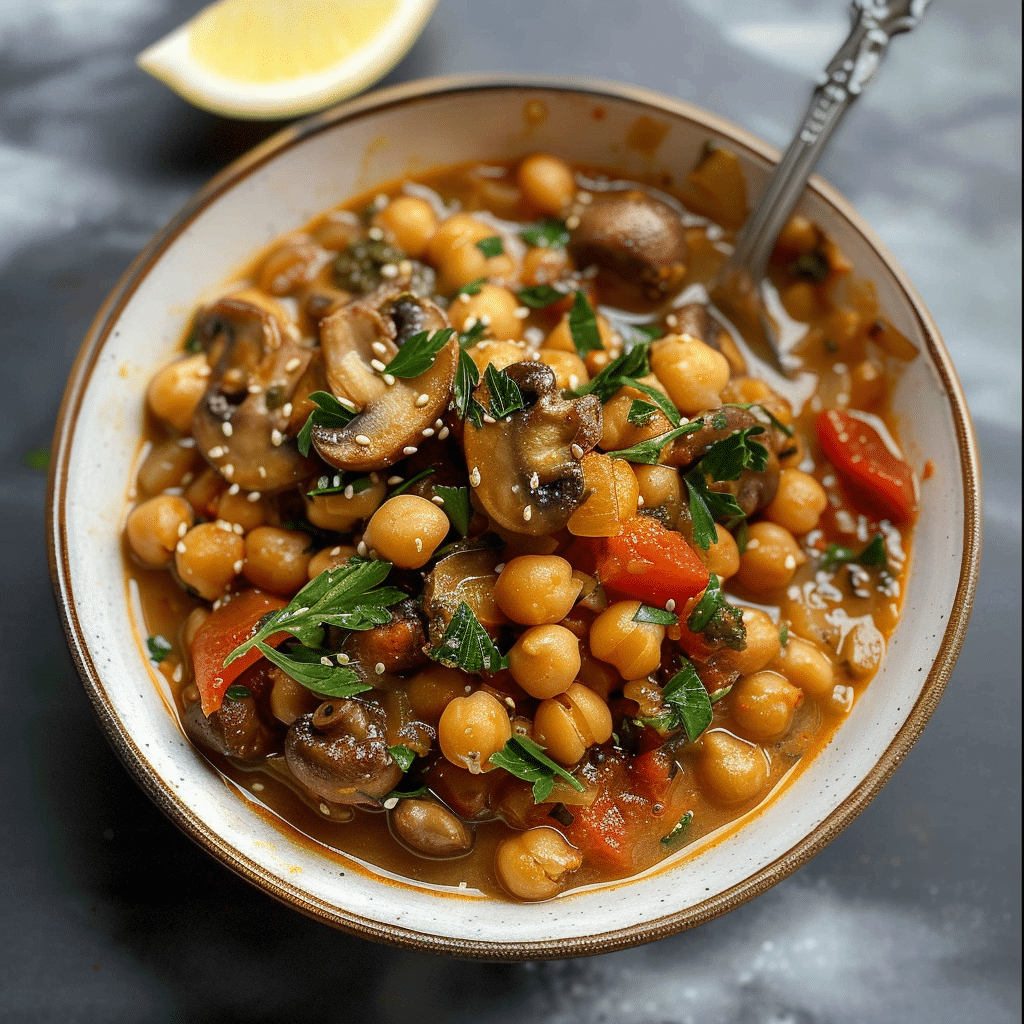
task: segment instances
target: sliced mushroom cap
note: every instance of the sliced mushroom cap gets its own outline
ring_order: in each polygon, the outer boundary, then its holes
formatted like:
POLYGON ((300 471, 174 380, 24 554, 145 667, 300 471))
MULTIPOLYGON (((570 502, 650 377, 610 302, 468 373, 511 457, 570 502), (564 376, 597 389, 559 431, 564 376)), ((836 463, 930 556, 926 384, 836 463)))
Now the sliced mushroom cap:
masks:
POLYGON ((591 204, 579 208, 577 227, 572 230, 568 250, 579 267, 598 266, 597 282, 603 300, 611 305, 634 311, 648 311, 662 304, 676 293, 682 284, 689 255, 684 226, 677 212, 665 203, 637 189, 595 193, 591 204))
POLYGON ((432 301, 392 288, 383 288, 364 300, 345 306, 321 321, 321 345, 331 392, 361 410, 348 424, 339 428, 316 426, 312 432, 313 444, 323 460, 342 470, 369 471, 388 467, 416 449, 449 402, 459 358, 459 344, 455 333, 437 354, 431 366, 416 378, 394 378, 390 385, 379 368, 391 362, 407 339, 423 331, 435 332, 448 326, 446 316, 432 301))
POLYGON ((220 708, 208 717, 203 714, 201 703, 197 700, 186 707, 182 720, 183 728, 190 739, 200 747, 247 764, 259 763, 273 750, 275 739, 273 732, 261 721, 254 696, 248 695, 227 698, 220 708))
MULTIPOLYGON (((599 441, 602 429, 601 401, 593 395, 572 399, 562 398, 552 368, 539 362, 519 362, 506 367, 504 372, 516 383, 527 407, 493 423, 484 422, 479 428, 465 422, 464 445, 473 498, 497 525, 515 534, 546 535, 563 528, 585 497, 585 483, 581 460, 599 441)), ((474 392, 478 402, 489 407, 489 391, 483 384, 474 392)))
POLYGON ((207 351, 212 370, 209 385, 194 414, 191 429, 207 462, 229 481, 251 491, 276 492, 293 486, 316 469, 314 463, 300 454, 293 437, 288 436, 292 398, 316 351, 296 340, 283 309, 273 302, 246 291, 220 299, 202 312, 197 323, 198 334, 207 351))
POLYGON ((289 728, 285 743, 285 757, 288 768, 297 781, 319 797, 334 803, 377 807, 381 798, 394 788, 403 774, 388 749, 385 712, 378 705, 352 698, 326 701, 314 713, 301 716, 289 728))
POLYGON ((426 628, 417 603, 412 599, 405 599, 390 609, 391 621, 367 630, 349 632, 342 649, 349 658, 375 672, 379 666, 383 666, 378 674, 408 672, 427 663, 428 659, 423 649, 427 641, 426 628))

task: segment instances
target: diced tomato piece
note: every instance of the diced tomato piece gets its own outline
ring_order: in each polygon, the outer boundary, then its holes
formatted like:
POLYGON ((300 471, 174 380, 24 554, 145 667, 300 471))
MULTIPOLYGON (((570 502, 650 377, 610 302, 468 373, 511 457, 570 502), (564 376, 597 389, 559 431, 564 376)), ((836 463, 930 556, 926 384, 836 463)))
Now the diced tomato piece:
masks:
POLYGON ((603 789, 591 805, 572 809, 575 815, 573 822, 566 830, 567 839, 580 851, 586 862, 610 867, 618 871, 627 871, 631 869, 633 859, 627 822, 619 805, 609 789, 603 789))
MULTIPOLYGON (((233 650, 252 636, 261 618, 269 612, 285 607, 285 602, 276 596, 255 589, 241 593, 215 610, 198 629, 192 642, 191 652, 196 684, 200 693, 203 713, 208 716, 220 708, 226 691, 243 672, 264 656, 255 648, 225 667, 223 662, 233 650)), ((269 637, 267 644, 276 647, 289 635, 282 632, 269 637)))
POLYGON ((866 497, 899 521, 911 519, 916 511, 916 496, 912 469, 906 462, 893 454, 873 427, 859 419, 838 409, 829 409, 819 414, 816 420, 816 431, 824 452, 842 476, 850 483, 861 490, 866 497))
POLYGON ((689 599, 703 591, 709 581, 709 573, 682 535, 666 528, 650 516, 636 516, 624 522, 621 534, 614 537, 600 538, 595 549, 595 571, 605 589, 617 595, 635 598, 661 608, 671 599, 680 612, 689 599))

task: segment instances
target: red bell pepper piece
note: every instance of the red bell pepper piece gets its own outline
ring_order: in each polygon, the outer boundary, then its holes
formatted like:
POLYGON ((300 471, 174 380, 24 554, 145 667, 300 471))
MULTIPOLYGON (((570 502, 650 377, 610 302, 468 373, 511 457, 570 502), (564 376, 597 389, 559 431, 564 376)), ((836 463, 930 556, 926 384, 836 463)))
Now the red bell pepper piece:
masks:
MULTIPOLYGON (((258 649, 254 648, 225 667, 223 662, 233 650, 252 636, 261 618, 269 612, 285 607, 286 602, 275 596, 255 589, 241 593, 215 610, 197 630, 191 645, 191 653, 196 685, 200 693, 203 713, 208 716, 220 708, 227 690, 236 679, 263 656, 258 649)), ((289 635, 284 632, 272 635, 266 642, 275 647, 289 635)))
POLYGON ((873 502, 899 521, 911 519, 916 511, 916 496, 912 469, 905 461, 892 454, 877 431, 867 423, 838 409, 830 409, 820 413, 815 421, 819 440, 826 455, 843 477, 861 491, 873 502))

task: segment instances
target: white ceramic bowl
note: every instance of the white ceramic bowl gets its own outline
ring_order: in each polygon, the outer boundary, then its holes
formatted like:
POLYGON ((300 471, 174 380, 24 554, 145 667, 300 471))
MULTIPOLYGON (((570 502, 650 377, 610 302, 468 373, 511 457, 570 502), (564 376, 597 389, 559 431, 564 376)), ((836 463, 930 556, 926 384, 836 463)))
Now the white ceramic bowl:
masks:
POLYGON ((162 681, 147 666, 126 587, 119 540, 127 487, 139 440, 145 386, 151 374, 171 356, 200 294, 228 278, 258 249, 331 205, 408 173, 467 161, 514 158, 539 149, 630 174, 667 170, 679 181, 709 138, 738 152, 752 195, 756 196, 776 151, 710 114, 630 86, 533 79, 427 81, 376 93, 290 127, 228 168, 205 187, 139 256, 101 309, 71 373, 55 439, 48 524, 53 578, 71 649, 103 727, 130 770, 174 821, 224 863, 274 896, 311 916, 369 938, 478 957, 537 958, 600 952, 660 937, 712 918, 772 886, 824 846, 866 806, 906 754, 936 706, 961 646, 976 580, 980 550, 979 466, 964 398, 935 326, 903 273, 846 201, 822 181, 813 181, 802 206, 853 262, 856 275, 874 282, 887 315, 921 350, 895 395, 903 444, 915 465, 930 457, 937 469, 925 485, 904 612, 879 673, 826 748, 745 826, 626 882, 573 891, 550 902, 529 905, 498 902, 469 892, 444 893, 319 850, 223 780, 181 733, 162 681))

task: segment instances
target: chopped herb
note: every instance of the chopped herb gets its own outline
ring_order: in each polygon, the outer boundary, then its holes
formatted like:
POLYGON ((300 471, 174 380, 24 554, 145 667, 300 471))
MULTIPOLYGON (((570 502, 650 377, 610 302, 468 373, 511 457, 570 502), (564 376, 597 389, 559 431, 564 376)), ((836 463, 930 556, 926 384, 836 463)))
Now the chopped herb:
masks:
POLYGON ((386 806, 391 800, 416 799, 428 796, 429 793, 426 787, 421 786, 414 790, 408 791, 393 790, 382 799, 382 803, 386 806))
POLYGON ((41 470, 46 471, 49 466, 51 454, 49 448, 37 448, 25 452, 22 457, 22 462, 24 466, 30 469, 41 470))
POLYGON ((203 351, 204 347, 199 335, 198 329, 194 327, 190 332, 185 341, 183 346, 184 350, 187 354, 198 354, 203 351))
POLYGON ((538 224, 527 227, 519 231, 519 237, 530 246, 541 247, 564 248, 570 238, 569 232, 562 221, 548 218, 538 224))
POLYGON ((712 705, 714 705, 728 695, 733 690, 733 683, 716 690, 709 695, 709 699, 712 705))
POLYGON ((628 386, 640 391, 648 397, 653 403, 666 417, 673 427, 680 427, 682 420, 680 414, 672 401, 662 391, 634 378, 624 378, 623 383, 628 386))
POLYGON ((468 672, 478 672, 485 669, 492 673, 508 667, 508 658, 503 656, 466 602, 461 602, 450 620, 440 643, 429 652, 429 658, 449 667, 460 668, 468 672))
POLYGON ((403 493, 407 490, 414 484, 423 479, 435 473, 436 469, 431 467, 404 481, 391 492, 391 496, 403 493))
POLYGON ((468 534, 469 526, 473 513, 470 500, 468 487, 457 487, 440 485, 434 488, 434 493, 443 500, 442 508, 457 531, 465 538, 468 534))
POLYGON ((469 330, 459 334, 459 342, 461 347, 465 349, 473 346, 483 338, 487 330, 487 325, 481 320, 477 320, 469 330))
POLYGON ((153 635, 148 637, 146 642, 150 658, 154 663, 159 664, 164 661, 167 655, 172 649, 172 644, 161 635, 153 635))
POLYGON ((699 465, 684 476, 689 498, 689 507, 693 528, 694 542, 706 552, 717 540, 716 518, 724 520, 728 529, 733 523, 745 521, 743 510, 732 495, 727 492, 714 491, 709 488, 705 477, 699 465))
POLYGON ((852 549, 835 544, 829 544, 821 558, 821 567, 826 571, 834 571, 839 565, 852 562, 868 568, 879 568, 884 575, 889 573, 888 559, 884 538, 880 533, 875 535, 866 547, 859 553, 852 549))
POLYGON ((592 379, 574 390, 573 394, 579 397, 589 394, 595 394, 603 404, 623 386, 631 383, 636 378, 646 376, 651 372, 647 356, 649 345, 645 343, 638 345, 613 360, 592 379))
POLYGON ((603 345, 598 327, 595 313, 583 291, 578 290, 569 313, 568 324, 571 337, 578 356, 582 360, 589 352, 603 350, 603 345))
POLYGON ((491 236, 480 240, 475 243, 480 252, 487 258, 491 258, 504 254, 504 248, 502 239, 498 236, 491 236))
POLYGON ((273 385, 264 392, 264 404, 268 410, 274 410, 284 405, 287 400, 287 393, 284 385, 273 385))
POLYGON ((789 639, 788 623, 783 622, 779 629, 780 644, 783 649, 788 645, 789 639))
POLYGON ((470 296, 476 295, 480 293, 482 285, 488 282, 486 277, 479 277, 456 290, 453 294, 453 298, 464 294, 470 296))
POLYGON ((529 738, 515 736, 507 741, 503 749, 490 756, 489 763, 501 768, 518 778, 533 783, 533 796, 535 804, 544 803, 551 794, 556 777, 562 777, 579 792, 583 792, 586 787, 567 771, 544 754, 544 748, 529 738))
POLYGON ((313 427, 342 428, 355 417, 356 411, 341 404, 333 394, 323 391, 314 391, 308 397, 318 407, 311 412, 306 422, 297 436, 297 444, 302 456, 308 456, 312 438, 313 427))
POLYGON ((385 367, 383 372, 399 378, 411 378, 418 377, 432 366, 438 353, 445 347, 454 332, 452 328, 444 328, 434 332, 422 331, 410 337, 402 346, 398 353, 385 367))
POLYGON ((254 645, 266 658, 301 685, 319 695, 335 697, 349 697, 373 689, 371 685, 361 679, 354 669, 345 665, 325 664, 331 657, 330 652, 319 648, 300 645, 290 645, 286 651, 278 650, 262 642, 258 642, 254 645))
POLYGON ((379 285, 383 279, 381 268, 386 265, 396 266, 406 257, 403 251, 379 239, 363 239, 352 244, 335 258, 333 266, 336 280, 340 287, 350 292, 365 294, 379 285))
POLYGON ((662 692, 662 699, 667 711, 649 723, 660 728, 674 731, 682 729, 690 743, 694 742, 712 722, 713 714, 709 696, 694 667, 690 661, 682 657, 680 669, 665 686, 662 692))
POLYGON ((489 363, 485 370, 483 379, 490 394, 489 414, 496 419, 502 419, 525 408, 525 403, 519 388, 513 379, 503 370, 497 369, 493 363, 489 363))
POLYGON ((453 396, 452 405, 459 418, 464 420, 468 419, 476 427, 480 427, 484 410, 472 395, 480 379, 476 365, 466 351, 460 349, 459 360, 453 385, 453 396))
POLYGON ((240 684, 235 684, 228 687, 225 692, 225 696, 232 701, 238 701, 246 699, 252 696, 251 692, 248 687, 240 684))
POLYGON ((417 755, 407 746, 403 745, 389 746, 389 751, 393 759, 403 772, 408 771, 417 755))
POLYGON ((331 475, 323 475, 319 477, 313 489, 307 492, 307 496, 312 497, 345 493, 351 486, 353 494, 359 494, 371 488, 373 484, 369 477, 363 477, 345 482, 342 473, 331 475))
POLYGON ((658 406, 646 401, 634 399, 631 403, 627 416, 627 421, 634 425, 642 427, 648 425, 651 419, 659 410, 658 406))
POLYGON ((693 422, 681 426, 649 440, 640 442, 629 448, 618 451, 610 451, 606 453, 613 458, 619 458, 635 463, 654 465, 658 463, 662 452, 666 445, 678 437, 699 430, 700 422, 693 422))
POLYGON ((831 272, 831 268, 828 258, 822 251, 815 249, 810 252, 802 254, 794 261, 788 265, 787 270, 791 275, 809 280, 819 284, 827 280, 831 272))
POLYGON ((347 630, 365 630, 391 621, 391 614, 387 609, 407 596, 395 587, 380 587, 392 568, 390 561, 354 562, 350 561, 347 565, 327 568, 301 589, 287 606, 264 617, 257 632, 227 656, 225 666, 277 632, 288 632, 308 647, 318 647, 323 637, 323 627, 332 625, 347 630))
POLYGON ((746 632, 741 610, 728 603, 721 589, 718 576, 711 572, 705 591, 687 619, 687 625, 692 633, 703 633, 708 641, 720 644, 738 652, 746 647, 746 632))
POLYGON ((640 623, 652 623, 666 625, 675 625, 678 621, 677 615, 664 609, 642 603, 633 617, 632 621, 640 623))
POLYGON ((674 845, 681 840, 687 828, 691 822, 694 816, 692 811, 687 811, 668 834, 660 839, 660 843, 666 846, 670 846, 674 845))
POLYGON ((639 324, 633 324, 622 321, 616 321, 616 328, 622 337, 626 347, 632 347, 638 344, 647 344, 664 336, 664 332, 660 325, 655 323, 639 324))
POLYGON ((700 464, 702 472, 715 481, 736 481, 747 468, 755 472, 763 472, 766 468, 768 460, 768 451, 764 444, 751 440, 751 436, 764 433, 764 427, 759 425, 737 431, 715 443, 702 458, 700 464))
POLYGON ((546 284, 524 288, 517 293, 520 301, 525 305, 533 309, 545 308, 566 298, 566 293, 546 284))

